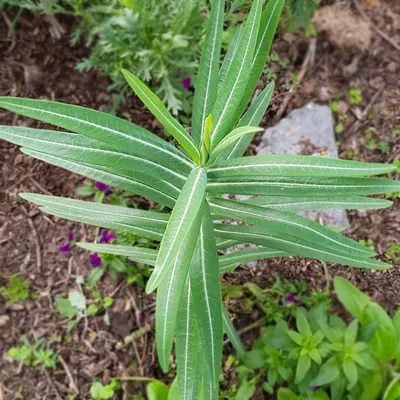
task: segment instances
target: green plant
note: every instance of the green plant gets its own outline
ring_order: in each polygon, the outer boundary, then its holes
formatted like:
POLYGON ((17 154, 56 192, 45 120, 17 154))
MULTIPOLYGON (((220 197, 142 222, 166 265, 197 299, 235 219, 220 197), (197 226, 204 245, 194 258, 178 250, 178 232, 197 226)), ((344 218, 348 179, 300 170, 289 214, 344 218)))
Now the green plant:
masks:
MULTIPOLYGON (((156 338, 159 362, 164 371, 168 370, 175 333, 176 337, 177 381, 181 397, 186 398, 203 383, 208 398, 216 398, 222 351, 223 324, 230 337, 236 335, 228 317, 223 317, 219 274, 233 269, 235 265, 257 259, 281 256, 299 256, 361 268, 388 269, 391 265, 372 259, 374 252, 328 228, 296 214, 299 210, 336 208, 375 209, 389 207, 391 202, 364 196, 395 191, 400 187, 398 182, 387 179, 376 179, 369 176, 390 173, 396 168, 392 165, 372 164, 304 156, 274 155, 242 157, 255 133, 272 95, 273 84, 269 83, 245 112, 262 72, 283 4, 282 0, 271 0, 262 13, 262 0, 255 0, 237 41, 228 52, 220 69, 220 53, 223 26, 224 0, 215 0, 212 4, 196 85, 191 134, 169 113, 163 103, 139 78, 123 69, 123 74, 135 92, 164 127, 180 143, 178 148, 130 122, 96 111, 75 106, 32 99, 0 98, 0 107, 19 114, 59 126, 76 134, 7 126, 0 127, 0 137, 23 146, 24 153, 118 188, 139 194, 172 209, 171 214, 34 194, 22 194, 22 198, 35 202, 46 213, 116 231, 141 235, 160 242, 159 250, 134 246, 116 247, 104 244, 101 253, 119 254, 155 267, 146 287, 147 294, 157 289, 156 316, 156 338), (263 246, 218 257, 217 250, 229 247, 239 242, 249 242, 263 246), (244 194, 257 197, 247 201, 222 199, 222 194, 244 194), (231 220, 243 221, 246 225, 215 222, 231 220)), ((85 244, 85 248, 98 252, 98 245, 85 244)))
POLYGON ((129 69, 143 80, 149 82, 175 115, 181 110, 188 112, 193 97, 191 81, 198 67, 199 56, 203 33, 203 22, 200 0, 137 0, 123 3, 118 0, 46 0, 42 1, 30 0, 0 0, 0 3, 47 14, 63 14, 72 15, 80 21, 73 32, 71 41, 75 45, 85 36, 87 46, 91 48, 89 57, 76 65, 78 69, 83 71, 98 69, 113 80, 108 90, 119 93, 113 100, 115 109, 130 91, 120 73, 121 68, 129 69))
POLYGON ((29 292, 29 289, 31 282, 28 280, 21 281, 17 276, 14 276, 10 279, 8 288, 3 289, 0 293, 1 296, 8 297, 8 304, 10 305, 22 300, 35 299, 36 295, 29 292))
MULTIPOLYGON (((335 290, 341 303, 354 318, 348 325, 323 304, 309 308, 297 306, 295 324, 290 315, 267 326, 252 350, 243 354, 240 362, 236 369, 239 375, 240 384, 239 388, 253 386, 253 393, 259 384, 265 392, 272 393, 278 392, 278 399, 317 400, 366 399, 370 400, 385 399, 384 392, 392 385, 398 385, 400 332, 399 328, 400 312, 391 320, 383 309, 343 278, 335 277, 334 282, 335 290)), ((238 389, 232 393, 236 397, 238 389)), ((245 400, 252 397, 239 397, 245 400)), ((223 398, 238 398, 227 396, 223 398)))
POLYGON ((26 336, 23 336, 21 340, 22 340, 23 344, 21 347, 12 348, 8 351, 7 356, 15 360, 21 361, 24 365, 29 366, 36 366, 40 365, 44 369, 48 368, 55 369, 58 361, 58 356, 50 349, 45 349, 45 342, 43 338, 39 339, 34 345, 30 343, 26 336))
POLYGON ((108 385, 104 385, 101 383, 97 381, 92 383, 91 387, 90 388, 90 394, 93 400, 103 400, 112 399, 114 396, 115 392, 121 388, 121 386, 118 381, 114 380, 112 380, 108 385))
POLYGON ((356 89, 352 88, 353 89, 350 89, 348 94, 349 96, 349 103, 354 105, 358 105, 361 104, 362 98, 362 93, 360 89, 356 89))

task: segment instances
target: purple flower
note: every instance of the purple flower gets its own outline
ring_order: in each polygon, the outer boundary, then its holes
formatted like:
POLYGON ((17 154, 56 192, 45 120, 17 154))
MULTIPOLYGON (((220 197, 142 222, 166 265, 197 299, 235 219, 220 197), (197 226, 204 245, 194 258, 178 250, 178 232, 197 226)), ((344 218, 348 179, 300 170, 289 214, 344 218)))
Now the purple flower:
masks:
POLYGON ((68 233, 68 243, 60 247, 59 250, 61 253, 66 254, 70 252, 73 248, 74 246, 73 242, 74 238, 74 233, 70 230, 68 233))
POLYGON ((94 253, 90 255, 90 261, 93 267, 94 268, 98 268, 102 266, 103 262, 101 258, 98 253, 94 253))
POLYGON ((191 84, 191 80, 190 77, 185 77, 182 81, 182 85, 184 89, 190 90, 192 86, 191 84))
POLYGON ((109 244, 116 238, 116 234, 113 232, 111 232, 103 228, 100 228, 99 232, 100 240, 99 238, 99 243, 104 243, 109 244))
POLYGON ((192 130, 190 127, 187 131, 190 136, 192 135, 192 130))
POLYGON ((299 306, 303 305, 302 304, 302 302, 297 298, 293 295, 291 294, 285 298, 285 303, 286 307, 299 306))
POLYGON ((137 265, 136 261, 129 259, 128 261, 130 265, 135 266, 137 265))
POLYGON ((107 185, 101 182, 97 181, 96 181, 94 186, 95 186, 96 189, 104 193, 105 196, 108 196, 112 194, 113 192, 110 186, 107 185))
POLYGON ((313 386, 312 389, 313 392, 315 392, 319 390, 319 386, 313 386))

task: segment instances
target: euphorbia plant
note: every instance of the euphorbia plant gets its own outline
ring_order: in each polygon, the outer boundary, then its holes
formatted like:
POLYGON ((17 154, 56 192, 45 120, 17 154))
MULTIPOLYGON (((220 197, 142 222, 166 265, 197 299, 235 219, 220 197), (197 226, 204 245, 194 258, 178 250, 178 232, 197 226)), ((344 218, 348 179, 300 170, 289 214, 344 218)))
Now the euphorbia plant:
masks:
POLYGON ((85 248, 98 252, 123 255, 155 267, 147 285, 147 294, 157 289, 156 336, 159 363, 164 370, 168 369, 175 334, 179 393, 182 399, 200 398, 213 399, 217 397, 218 381, 222 350, 223 327, 239 349, 240 344, 221 301, 219 274, 239 264, 252 260, 280 256, 299 256, 362 268, 385 269, 390 265, 372 259, 374 252, 330 229, 296 214, 301 209, 376 209, 390 206, 391 202, 363 196, 400 190, 399 183, 386 179, 375 179, 368 176, 389 173, 394 170, 393 166, 303 156, 273 155, 242 157, 255 132, 267 107, 273 91, 273 83, 269 84, 245 110, 262 73, 284 0, 271 0, 262 12, 262 0, 255 0, 244 26, 239 28, 220 68, 220 52, 223 27, 224 0, 213 0, 196 86, 191 134, 171 116, 159 98, 149 90, 143 82, 127 71, 121 71, 134 91, 164 127, 180 143, 178 148, 128 121, 93 110, 54 102, 13 98, 0 98, 0 106, 13 112, 58 126, 76 134, 18 127, 0 127, 0 137, 23 146, 24 153, 104 183, 145 197, 172 209, 172 213, 140 210, 33 194, 22 194, 22 198, 35 202, 47 213, 109 229, 142 235, 160 242, 159 250, 103 244, 80 244, 85 248), (218 250, 247 242, 257 244, 260 248, 244 250, 218 257, 218 250), (222 194, 238 194, 258 196, 246 201, 221 199, 222 194), (221 222, 233 219, 246 223, 238 225, 221 222))

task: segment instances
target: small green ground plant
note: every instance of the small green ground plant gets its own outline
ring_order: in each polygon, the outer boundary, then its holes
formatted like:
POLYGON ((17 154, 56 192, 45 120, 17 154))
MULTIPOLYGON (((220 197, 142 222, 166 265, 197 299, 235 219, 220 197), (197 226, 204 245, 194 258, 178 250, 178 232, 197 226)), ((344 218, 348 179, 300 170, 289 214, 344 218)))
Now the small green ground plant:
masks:
POLYGON ((12 276, 9 282, 8 287, 0 291, 0 295, 8 298, 8 304, 10 305, 15 303, 19 301, 27 300, 36 298, 35 294, 30 292, 29 290, 31 282, 28 280, 21 280, 16 276, 12 276))
POLYGON ((47 348, 46 344, 43 338, 39 339, 35 344, 30 343, 26 336, 23 336, 21 340, 23 344, 21 347, 12 348, 8 351, 7 356, 15 360, 20 361, 26 366, 33 367, 40 366, 44 369, 48 368, 51 369, 55 369, 58 361, 58 356, 51 349, 47 348))
MULTIPOLYGON (((400 311, 391 319, 383 309, 343 278, 335 277, 334 282, 335 292, 343 306, 354 319, 347 323, 342 319, 333 313, 329 302, 325 301, 317 305, 309 306, 294 295, 288 295, 284 301, 291 312, 271 323, 266 319, 267 326, 251 351, 245 353, 241 348, 237 353, 240 361, 235 364, 240 383, 235 389, 221 392, 222 398, 247 400, 252 398, 257 386, 261 386, 264 391, 271 394, 276 393, 279 400, 340 400, 344 399, 357 400, 397 399, 400 395, 399 373, 400 311)), ((303 299, 312 300, 310 294, 303 299)))
POLYGON ((221 66, 220 62, 225 0, 215 0, 212 4, 195 89, 191 134, 169 112, 161 100, 135 75, 126 70, 121 71, 136 94, 177 142, 177 147, 134 124, 107 114, 85 108, 47 101, 6 97, 0 98, 0 107, 13 112, 58 126, 73 133, 9 126, 0 126, 0 137, 21 146, 24 153, 109 185, 147 198, 168 208, 163 212, 137 209, 34 194, 20 194, 23 198, 38 204, 41 210, 49 214, 111 230, 139 235, 160 243, 158 249, 108 244, 77 244, 87 249, 105 254, 119 254, 155 267, 145 287, 148 294, 157 290, 156 313, 156 341, 159 365, 168 372, 175 337, 177 376, 176 387, 181 398, 217 399, 224 330, 235 341, 235 330, 226 314, 221 298, 220 274, 248 261, 274 257, 297 256, 362 268, 381 270, 392 266, 374 259, 374 251, 332 230, 297 214, 297 211, 323 209, 378 209, 390 206, 392 202, 365 196, 399 191, 400 184, 394 180, 370 177, 394 172, 395 166, 305 156, 273 155, 243 157, 269 104, 273 90, 272 82, 248 105, 263 70, 283 5, 283 0, 271 0, 264 9, 262 0, 254 0, 247 20, 238 30, 237 39, 233 40, 221 66), (218 250, 231 247, 238 243, 251 243, 261 246, 220 256, 218 250), (256 196, 246 201, 224 199, 223 194, 256 196), (229 220, 243 222, 234 226, 229 220))

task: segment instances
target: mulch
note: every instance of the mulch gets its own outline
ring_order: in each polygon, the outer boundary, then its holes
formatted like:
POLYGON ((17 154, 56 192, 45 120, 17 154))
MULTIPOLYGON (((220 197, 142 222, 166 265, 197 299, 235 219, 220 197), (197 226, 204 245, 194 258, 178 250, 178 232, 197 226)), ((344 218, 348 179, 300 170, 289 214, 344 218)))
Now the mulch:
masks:
MULTIPOLYGON (((34 206, 19 198, 18 193, 29 192, 75 197, 74 190, 83 184, 84 178, 21 154, 17 147, 0 141, 0 289, 7 285, 9 277, 15 274, 31 281, 31 290, 38 295, 36 299, 7 306, 4 297, 0 301, 0 399, 65 399, 79 389, 79 399, 89 399, 90 384, 96 379, 106 384, 114 376, 148 376, 169 382, 175 373, 165 376, 158 367, 153 336, 155 299, 145 295, 140 287, 124 285, 122 280, 115 285, 107 276, 96 287, 102 295, 114 297, 110 327, 105 324, 102 317, 91 317, 87 325, 84 320, 72 335, 67 334, 65 321, 54 308, 54 298, 76 287, 76 276, 87 276, 91 269, 88 254, 76 249, 68 255, 59 254, 58 248, 66 242, 69 230, 73 231, 79 240, 92 240, 94 231, 89 227, 44 215, 34 206), (43 372, 37 368, 27 368, 9 360, 5 354, 10 347, 19 345, 23 334, 32 339, 44 338, 62 358, 55 371, 43 372), (144 333, 130 345, 117 346, 127 334, 144 328, 144 333), (127 300, 132 305, 129 311, 124 310, 127 300)), ((354 159, 375 162, 392 162, 400 157, 400 136, 393 137, 393 130, 400 127, 399 104, 400 100, 399 51, 379 35, 373 35, 369 49, 361 52, 335 47, 323 33, 316 40, 314 63, 306 65, 306 72, 294 90, 285 86, 295 74, 298 78, 309 48, 309 40, 298 34, 281 33, 272 48, 288 65, 284 69, 273 62, 269 65, 277 74, 277 90, 262 126, 272 126, 276 114, 287 115, 290 111, 311 101, 328 105, 333 95, 342 100, 350 88, 362 89, 362 103, 344 110, 347 116, 344 133, 338 136, 340 156, 345 159, 350 151, 359 150, 354 159), (388 153, 366 149, 365 130, 374 128, 377 141, 384 140, 391 145, 388 153), (365 111, 375 117, 358 119, 365 111)), ((112 94, 107 92, 108 80, 96 71, 82 73, 76 70, 76 63, 89 54, 83 43, 70 47, 69 36, 73 20, 60 18, 59 22, 66 32, 58 40, 51 36, 48 23, 43 17, 23 14, 9 38, 6 19, 0 21, 0 95, 49 99, 104 110, 113 102, 112 94)), ((295 282, 305 279, 311 291, 325 289, 326 281, 321 263, 297 258, 261 261, 254 270, 242 268, 224 278, 224 284, 238 284, 251 281, 264 288, 270 287, 275 277, 295 282)), ((400 244, 400 200, 396 199, 392 208, 375 212, 349 211, 351 227, 346 234, 357 240, 373 240, 379 256, 383 261, 392 243, 400 244)), ((336 266, 329 266, 330 281, 334 275, 344 276, 392 313, 400 304, 400 272, 398 263, 393 269, 384 272, 359 270, 336 266)), ((400 37, 400 5, 395 0, 382 2, 377 8, 361 4, 373 24, 395 39, 400 37)), ((120 113, 130 117, 132 121, 162 135, 159 125, 133 95, 121 108, 120 113)), ((40 123, 0 111, 0 124, 39 127, 40 123)), ((238 313, 235 323, 238 329, 249 324, 259 316, 238 313)), ((143 383, 128 382, 123 384, 128 394, 144 394, 143 383)), ((249 349, 257 334, 257 329, 244 337, 249 349)), ((260 89, 266 83, 262 79, 260 89)))

